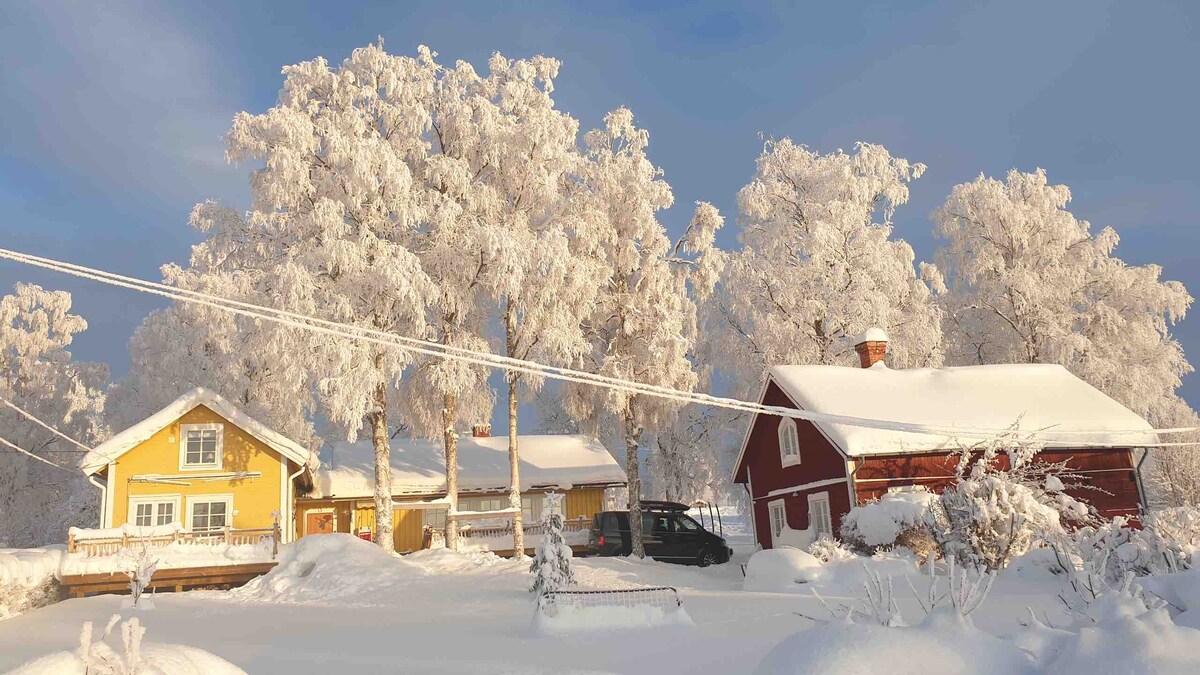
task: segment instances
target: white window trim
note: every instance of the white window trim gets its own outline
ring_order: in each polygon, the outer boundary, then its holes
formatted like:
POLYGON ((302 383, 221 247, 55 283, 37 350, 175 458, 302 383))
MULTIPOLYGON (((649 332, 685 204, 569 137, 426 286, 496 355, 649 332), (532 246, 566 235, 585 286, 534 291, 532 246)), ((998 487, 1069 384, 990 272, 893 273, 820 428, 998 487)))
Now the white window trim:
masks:
POLYGON ((785 500, 779 499, 768 503, 768 518, 772 544, 773 546, 777 545, 784 530, 788 529, 786 505, 785 500), (779 531, 776 531, 775 509, 777 506, 782 512, 782 516, 779 531))
MULTIPOLYGON (((127 523, 136 527, 136 508, 137 504, 150 503, 170 502, 173 503, 174 522, 180 522, 182 503, 182 497, 178 494, 163 494, 161 495, 144 495, 130 496, 128 500, 127 515, 127 523)), ((151 527, 156 526, 152 523, 151 527)))
MULTIPOLYGON (((232 529, 236 513, 234 509, 234 498, 233 494, 212 494, 210 495, 203 495, 189 496, 187 499, 187 519, 184 525, 185 529, 189 531, 193 531, 193 525, 194 507, 200 503, 205 503, 222 502, 226 503, 226 526, 232 529)), ((215 532, 220 530, 204 530, 207 532, 215 532)))
POLYGON ((785 418, 780 421, 777 431, 781 463, 783 467, 793 466, 801 464, 801 454, 799 441, 798 428, 794 419, 790 418, 785 418), (786 451, 788 446, 785 441, 785 437, 789 431, 793 435, 796 441, 795 446, 795 453, 791 454, 786 451))
POLYGON ((179 432, 179 471, 196 471, 223 470, 223 447, 224 425, 220 423, 211 423, 207 424, 181 424, 179 432), (216 441, 216 462, 212 464, 190 464, 186 463, 188 431, 203 431, 206 430, 217 430, 216 441))
POLYGON ((819 503, 823 502, 825 504, 824 517, 824 523, 827 527, 827 532, 823 533, 831 537, 833 536, 832 521, 832 514, 828 491, 811 493, 807 496, 809 519, 809 528, 814 537, 819 537, 822 533, 814 522, 814 511, 813 507, 814 503, 819 503))

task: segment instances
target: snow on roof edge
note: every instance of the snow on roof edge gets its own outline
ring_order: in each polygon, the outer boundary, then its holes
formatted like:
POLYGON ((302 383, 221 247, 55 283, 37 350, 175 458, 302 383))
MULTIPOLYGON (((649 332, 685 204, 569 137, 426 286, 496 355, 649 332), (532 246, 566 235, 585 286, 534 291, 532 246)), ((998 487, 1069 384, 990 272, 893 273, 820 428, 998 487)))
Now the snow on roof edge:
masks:
POLYGON ((92 475, 137 445, 147 440, 159 431, 199 405, 203 405, 256 438, 286 458, 305 467, 311 472, 320 467, 317 454, 307 449, 246 414, 215 392, 203 387, 197 387, 184 394, 155 413, 110 438, 87 453, 79 463, 79 467, 88 475, 92 475))

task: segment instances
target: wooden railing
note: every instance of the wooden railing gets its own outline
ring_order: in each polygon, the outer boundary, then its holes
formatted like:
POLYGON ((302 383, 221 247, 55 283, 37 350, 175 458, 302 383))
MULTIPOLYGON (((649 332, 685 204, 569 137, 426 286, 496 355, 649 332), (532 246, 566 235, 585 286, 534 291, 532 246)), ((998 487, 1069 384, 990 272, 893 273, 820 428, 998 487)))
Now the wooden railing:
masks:
MULTIPOLYGON (((459 527, 459 537, 467 542, 472 539, 485 539, 503 537, 511 537, 513 533, 513 522, 509 521, 504 525, 484 527, 459 527)), ((439 547, 444 545, 444 531, 427 525, 424 529, 423 548, 439 547)), ((563 533, 586 531, 590 529, 591 519, 585 516, 581 516, 574 519, 564 521, 563 533)), ((540 536, 545 534, 545 526, 539 523, 530 525, 523 525, 523 531, 526 536, 540 536)))
POLYGON ((236 529, 227 527, 222 529, 203 531, 180 531, 166 535, 141 536, 128 534, 117 536, 98 538, 89 537, 77 539, 73 533, 68 536, 68 553, 81 553, 89 557, 115 555, 130 549, 166 547, 171 544, 180 543, 199 545, 256 545, 266 541, 272 541, 272 556, 277 555, 281 532, 279 525, 267 528, 236 529))

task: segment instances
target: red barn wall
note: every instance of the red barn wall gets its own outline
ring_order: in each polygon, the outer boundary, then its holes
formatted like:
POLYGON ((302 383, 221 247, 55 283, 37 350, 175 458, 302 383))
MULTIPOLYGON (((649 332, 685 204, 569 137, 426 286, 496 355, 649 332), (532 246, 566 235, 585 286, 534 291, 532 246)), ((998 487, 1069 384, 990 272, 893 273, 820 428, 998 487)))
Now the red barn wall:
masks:
MULTIPOLYGON (((1140 499, 1131 451, 1127 449, 1045 449, 1034 460, 1049 463, 1065 462, 1068 471, 1079 476, 1075 481, 1083 485, 1070 488, 1066 492, 1093 505, 1101 515, 1107 518, 1118 516, 1136 517, 1139 511, 1140 499)), ((860 458, 854 475, 856 496, 859 503, 877 500, 889 487, 918 484, 938 493, 953 481, 959 456, 949 453, 860 458)), ((1001 468, 1007 466, 1007 457, 1002 455, 996 459, 1001 468)))
MULTIPOLYGON (((813 424, 803 420, 796 420, 801 451, 801 464, 786 467, 782 465, 778 435, 778 426, 783 418, 775 415, 758 414, 754 419, 747 441, 742 463, 734 480, 745 484, 748 472, 754 508, 754 521, 758 543, 770 549, 772 540, 767 503, 780 499, 784 500, 788 526, 796 531, 809 528, 808 494, 828 492, 834 534, 839 530, 841 518, 851 507, 847 483, 840 483, 767 497, 770 493, 819 481, 846 478, 846 461, 813 424)), ((762 404, 792 408, 799 407, 773 382, 769 382, 762 400, 762 404)))

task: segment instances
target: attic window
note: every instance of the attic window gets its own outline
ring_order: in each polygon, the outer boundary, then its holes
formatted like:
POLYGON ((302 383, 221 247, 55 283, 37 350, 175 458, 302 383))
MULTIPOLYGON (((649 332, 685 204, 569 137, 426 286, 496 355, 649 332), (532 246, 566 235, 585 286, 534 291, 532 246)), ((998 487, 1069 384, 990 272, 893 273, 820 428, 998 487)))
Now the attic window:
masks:
POLYGON ((780 421, 778 432, 781 462, 784 467, 800 464, 801 460, 797 426, 794 420, 790 418, 786 418, 780 421))
POLYGON ((181 426, 180 435, 180 469, 221 469, 223 464, 222 458, 223 438, 223 424, 186 424, 181 426))

